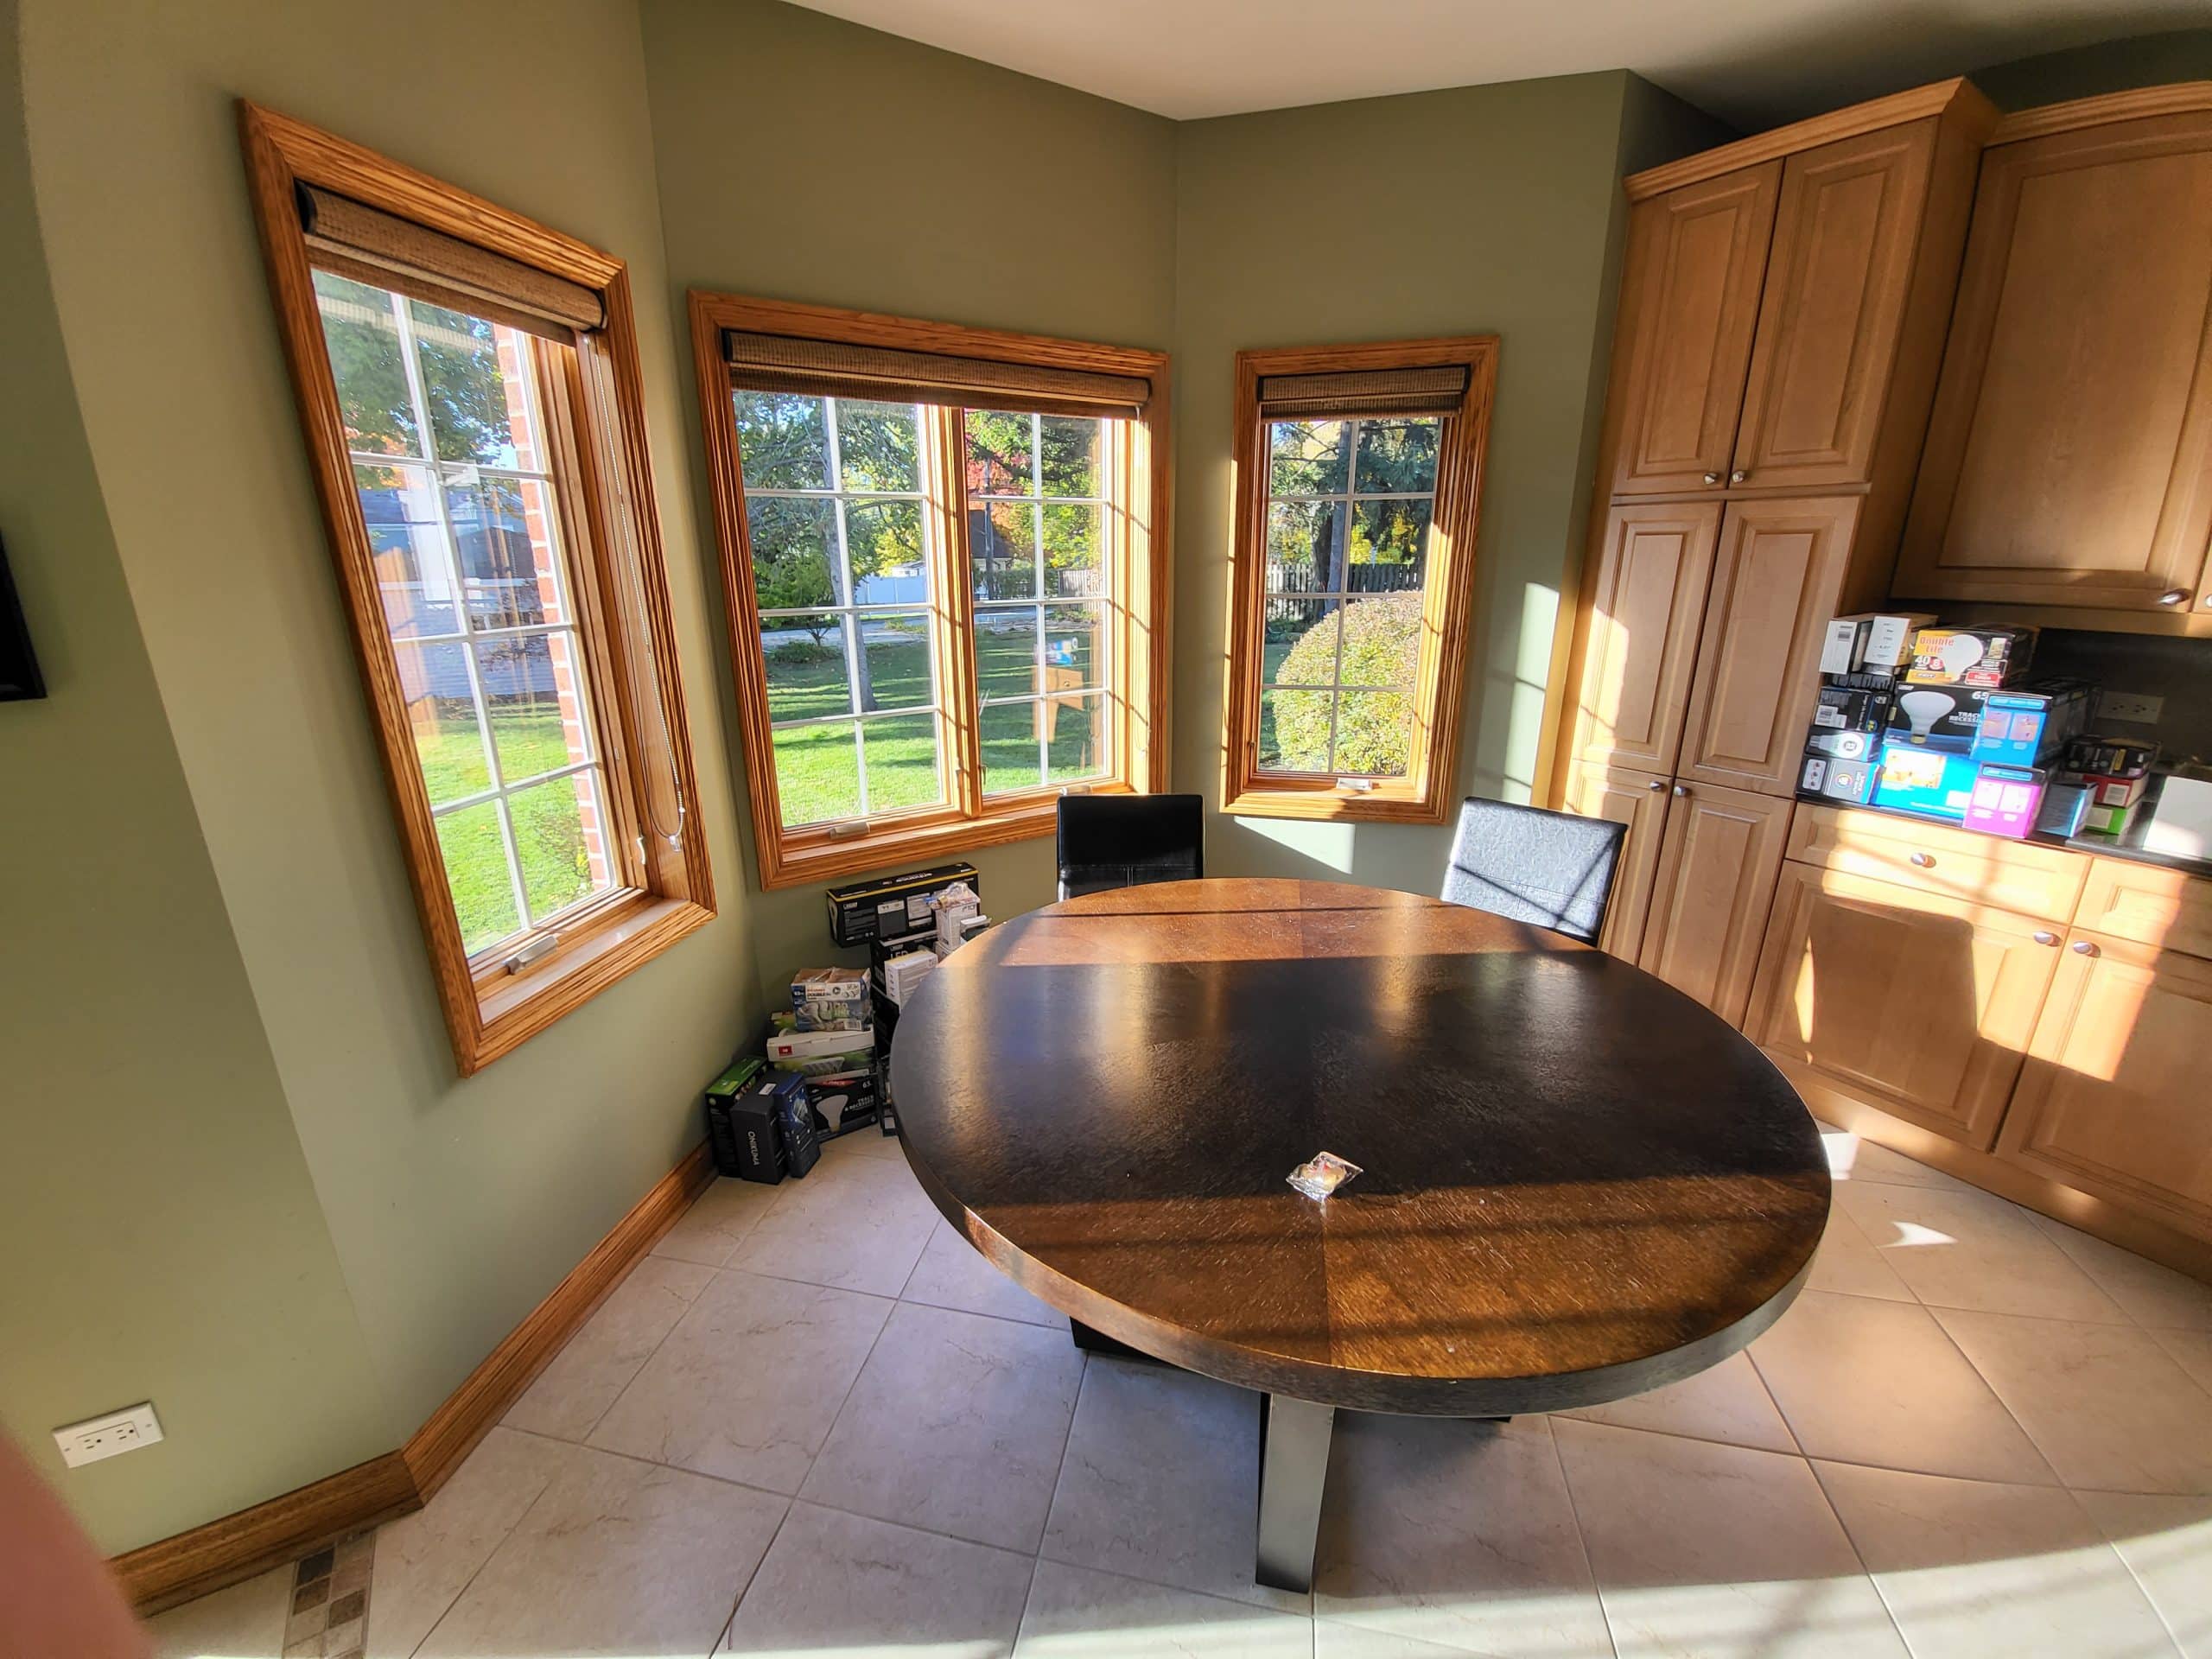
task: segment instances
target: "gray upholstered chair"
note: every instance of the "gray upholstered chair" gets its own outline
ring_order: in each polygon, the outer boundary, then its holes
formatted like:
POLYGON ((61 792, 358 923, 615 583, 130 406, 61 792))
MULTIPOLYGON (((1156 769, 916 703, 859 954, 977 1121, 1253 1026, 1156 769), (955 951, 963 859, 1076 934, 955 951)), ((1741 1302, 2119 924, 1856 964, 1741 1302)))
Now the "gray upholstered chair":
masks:
POLYGON ((1057 829, 1058 897, 1065 899, 1113 888, 1203 877, 1201 798, 1194 794, 1156 795, 1067 795, 1058 802, 1057 829))
POLYGON ((1604 924, 1624 832, 1622 823, 1471 797, 1464 802, 1440 895, 1445 900, 1550 928, 1586 943, 1596 943, 1604 924))

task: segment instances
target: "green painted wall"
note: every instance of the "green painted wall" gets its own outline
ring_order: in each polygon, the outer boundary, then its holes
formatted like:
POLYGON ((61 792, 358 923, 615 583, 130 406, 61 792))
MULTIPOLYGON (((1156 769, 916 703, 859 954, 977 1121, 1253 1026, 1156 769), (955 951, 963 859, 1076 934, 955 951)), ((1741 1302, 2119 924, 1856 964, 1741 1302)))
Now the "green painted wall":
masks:
MULTIPOLYGON (((687 330, 684 290, 696 287, 1156 348, 1170 345, 1174 313, 1175 126, 1165 118, 772 0, 642 0, 645 58, 667 253, 669 316, 687 330)), ((753 895, 758 973, 772 997, 796 966, 865 957, 830 948, 818 885, 753 895)), ((1056 877, 1048 838, 974 853, 988 912, 1001 918, 1052 900, 1056 877)), ((696 395, 687 372, 683 391, 691 453, 699 446, 696 395)), ((712 548, 712 518, 702 480, 696 509, 702 543, 712 548)), ((745 864, 727 874, 758 887, 747 823, 745 864)), ((716 653, 726 698, 729 696, 727 658, 716 653)))
POLYGON ((0 0, 0 314, 9 318, 7 397, 0 399, 0 525, 50 690, 48 701, 0 704, 0 1419, 108 1550, 136 1547, 389 1449, 396 1438, 291 1121, 170 733, 98 487, 41 253, 18 92, 16 0, 0 0), (169 1438, 130 1457, 67 1471, 47 1430, 151 1396, 169 1438))
MULTIPOLYGON (((644 306, 639 324, 651 442, 721 918, 476 1078, 457 1082, 407 884, 284 374, 245 188, 232 99, 241 93, 324 125, 617 252, 648 296, 665 288, 637 13, 594 0, 539 0, 522 29, 505 9, 435 0, 202 0, 186 7, 114 0, 28 0, 21 24, 32 179, 70 369, 121 567, 107 585, 135 607, 153 678, 100 689, 143 723, 165 712, 181 770, 157 843, 192 842, 213 873, 170 901, 122 908, 92 957, 118 972, 145 945, 133 928, 172 938, 181 957, 78 1027, 92 1054, 137 1021, 181 1044, 175 985, 219 986, 226 907, 252 1003, 269 1041, 252 1087, 283 1090, 365 1341, 308 1347, 295 1326, 341 1294, 270 1237, 262 1211, 305 1202, 278 1180, 181 1187, 207 1246, 302 1278, 296 1294, 270 1295, 219 1276, 192 1289, 226 1312, 198 1339, 232 1385, 248 1390, 257 1344, 308 1351, 334 1398, 370 1382, 383 1400, 290 1459, 300 1477, 327 1473, 417 1424, 699 1137, 695 1093, 757 1020, 731 770, 715 664, 722 646, 702 577, 675 339, 664 307, 644 306)), ((89 780, 59 800, 126 837, 146 811, 127 797, 94 805, 116 769, 85 727, 73 751, 89 780)), ((291 1484, 290 1480, 198 1481, 132 1529, 157 1533, 291 1484)), ((157 1076, 98 1063, 99 1092, 152 1086, 141 1111, 175 1133, 198 1103, 162 1101, 157 1076)), ((136 1120, 85 1104, 77 1133, 129 1144, 136 1120)), ((278 1112, 238 1163, 265 1170, 290 1134, 278 1112)), ((66 1353, 67 1323, 40 1321, 47 1340, 66 1353)), ((128 1197, 104 1205, 110 1227, 126 1225, 128 1197)), ((70 1408, 110 1406, 105 1382, 70 1408)))

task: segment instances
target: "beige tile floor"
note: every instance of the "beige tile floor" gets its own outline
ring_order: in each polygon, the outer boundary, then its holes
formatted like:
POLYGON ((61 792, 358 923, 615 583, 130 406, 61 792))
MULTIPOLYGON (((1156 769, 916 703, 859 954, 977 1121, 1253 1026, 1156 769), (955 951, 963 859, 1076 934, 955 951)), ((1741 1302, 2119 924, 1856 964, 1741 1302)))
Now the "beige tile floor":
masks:
MULTIPOLYGON (((1198 1376, 1077 1354, 1058 1315, 1012 1287, 938 1221, 891 1144, 867 1136, 835 1143, 804 1184, 716 1184, 607 1301, 431 1504, 377 1536, 366 1651, 383 1659, 517 1659, 740 1654, 809 1659, 1202 1656, 1204 1659, 1618 1659, 1910 1656, 1912 1659, 2212 1659, 2212 1290, 1842 1134, 1828 1135, 1839 1200, 1808 1292, 1750 1351, 1677 1387, 1603 1408, 1503 1426, 1377 1416, 1340 1417, 1312 1597, 1268 1592, 1251 1582, 1255 1398, 1198 1376)), ((272 1573, 155 1620, 162 1659, 278 1656, 289 1578, 272 1573)))

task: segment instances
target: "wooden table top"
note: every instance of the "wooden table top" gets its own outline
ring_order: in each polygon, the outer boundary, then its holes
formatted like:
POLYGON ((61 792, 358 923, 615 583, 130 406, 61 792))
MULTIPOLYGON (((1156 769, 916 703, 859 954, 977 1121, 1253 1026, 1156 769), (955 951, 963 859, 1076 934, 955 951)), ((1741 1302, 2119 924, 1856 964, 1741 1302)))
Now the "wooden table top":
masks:
POLYGON ((1468 1417, 1559 1409, 1622 1397, 1690 1375, 1738 1350, 1781 1314, 1801 1285, 1827 1216, 1831 1185, 1816 1127, 1791 1087, 1751 1043, 1700 1005, 1637 968, 1548 931, 1409 894, 1323 882, 1211 879, 1096 893, 1014 918, 963 948, 927 979, 901 1017, 893 1049, 893 1090, 906 1157, 940 1210, 988 1259, 1045 1301, 1139 1351, 1224 1381, 1334 1406, 1468 1417), (1325 1149, 1364 1170, 1324 1203, 1286 1185, 1294 1166, 1325 1149))

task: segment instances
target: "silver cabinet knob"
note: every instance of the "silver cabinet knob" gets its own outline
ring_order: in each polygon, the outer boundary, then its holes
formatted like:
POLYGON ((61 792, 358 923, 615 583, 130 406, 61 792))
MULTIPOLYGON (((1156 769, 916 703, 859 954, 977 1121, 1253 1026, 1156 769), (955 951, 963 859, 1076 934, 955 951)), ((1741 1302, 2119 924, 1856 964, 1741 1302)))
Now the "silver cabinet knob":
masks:
POLYGON ((1648 787, 1654 792, 1664 791, 1669 787, 1667 780, 1656 779, 1649 781, 1648 787))
POLYGON ((1738 468, 1734 470, 1730 474, 1729 481, 1732 484, 1741 484, 1746 481, 1749 475, 1746 470, 1738 468))
POLYGON ((2157 602, 2163 606, 2173 607, 2187 603, 2191 596, 2190 590, 2183 588, 2173 588, 2158 596, 2157 602))
POLYGON ((1672 786, 1671 794, 1676 798, 1687 798, 1691 792, 1688 786, 1677 782, 1672 786))
POLYGON ((1709 471, 1702 474, 1702 481, 1708 486, 1718 486, 1721 481, 1721 475, 1719 472, 1709 471))
POLYGON ((1925 869, 1933 868, 1936 861, 1933 855, 1925 852, 1913 852, 1910 857, 1910 861, 1916 867, 1925 869))
POLYGON ((2087 957, 2094 957, 2101 954, 2099 947, 2094 942, 2086 939, 2081 939, 2074 942, 2071 948, 2075 953, 2087 957))
POLYGON ((2033 933, 2032 937, 2035 942, 2044 946, 2054 946, 2059 943, 2059 935, 2048 930, 2038 930, 2033 933))

